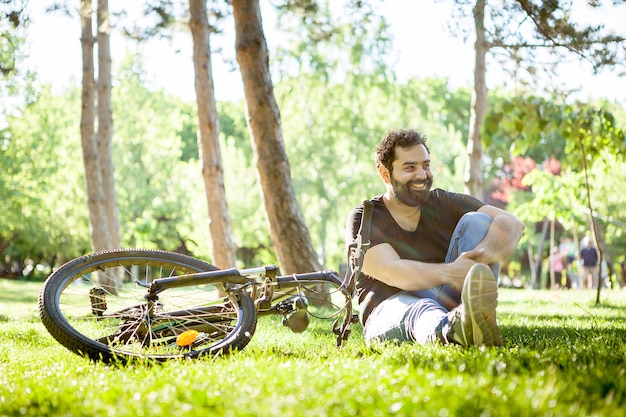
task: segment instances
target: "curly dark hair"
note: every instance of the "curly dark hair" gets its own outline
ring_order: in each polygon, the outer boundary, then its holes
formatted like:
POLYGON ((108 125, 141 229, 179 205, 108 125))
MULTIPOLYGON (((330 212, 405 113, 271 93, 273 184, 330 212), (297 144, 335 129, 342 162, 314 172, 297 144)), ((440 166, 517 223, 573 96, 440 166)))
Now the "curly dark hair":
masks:
POLYGON ((412 129, 399 129, 390 131, 386 134, 375 148, 376 158, 376 166, 377 168, 383 165, 390 172, 392 172, 392 162, 396 159, 395 152, 395 147, 408 148, 417 145, 423 145, 430 154, 430 150, 426 144, 427 137, 412 129))

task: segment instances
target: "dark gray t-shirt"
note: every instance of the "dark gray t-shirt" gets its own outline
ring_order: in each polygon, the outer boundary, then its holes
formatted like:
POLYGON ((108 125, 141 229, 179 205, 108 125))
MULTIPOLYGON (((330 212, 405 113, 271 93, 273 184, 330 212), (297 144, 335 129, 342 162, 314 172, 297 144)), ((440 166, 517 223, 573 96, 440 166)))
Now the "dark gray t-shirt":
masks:
MULTIPOLYGON (((429 194, 428 200, 422 205, 420 219, 417 229, 411 232, 403 229, 397 224, 385 206, 381 195, 372 199, 373 207, 370 235, 371 247, 381 243, 387 243, 391 245, 402 259, 407 259, 430 263, 441 263, 445 261, 451 237, 458 222, 464 214, 477 210, 485 204, 479 200, 469 195, 450 192, 440 189, 434 189, 429 194)), ((362 323, 366 321, 369 314, 380 302, 401 291, 361 272, 357 282, 357 287, 362 323)), ((351 211, 347 221, 346 240, 347 246, 355 241, 359 229, 363 208, 362 204, 351 211)))

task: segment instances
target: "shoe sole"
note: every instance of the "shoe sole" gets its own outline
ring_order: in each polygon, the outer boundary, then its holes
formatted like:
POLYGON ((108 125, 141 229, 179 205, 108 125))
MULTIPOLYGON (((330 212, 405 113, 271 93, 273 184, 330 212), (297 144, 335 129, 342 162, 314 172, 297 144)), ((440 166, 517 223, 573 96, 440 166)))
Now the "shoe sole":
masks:
POLYGON ((476 264, 470 270, 467 278, 464 283, 462 291, 462 300, 465 307, 466 317, 471 319, 473 344, 479 346, 502 346, 502 341, 500 332, 496 318, 496 309, 498 301, 497 283, 493 274, 490 268, 483 264, 476 264))

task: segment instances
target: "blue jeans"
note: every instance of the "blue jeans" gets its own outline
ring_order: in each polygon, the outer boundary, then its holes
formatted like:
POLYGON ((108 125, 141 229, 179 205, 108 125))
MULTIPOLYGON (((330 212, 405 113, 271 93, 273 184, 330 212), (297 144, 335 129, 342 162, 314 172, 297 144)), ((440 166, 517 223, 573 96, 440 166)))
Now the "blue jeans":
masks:
MULTIPOLYGON (((376 340, 380 341, 391 340, 401 342, 407 341, 423 344, 434 342, 437 338, 437 330, 447 325, 448 318, 447 313, 461 302, 460 292, 447 285, 423 291, 403 291, 388 298, 373 309, 364 326, 364 334, 367 345, 376 340)), ((493 219, 484 213, 470 212, 462 217, 454 230, 444 263, 451 263, 462 253, 474 248, 483 240, 493 219)), ((497 279, 499 271, 499 263, 489 265, 497 279)))

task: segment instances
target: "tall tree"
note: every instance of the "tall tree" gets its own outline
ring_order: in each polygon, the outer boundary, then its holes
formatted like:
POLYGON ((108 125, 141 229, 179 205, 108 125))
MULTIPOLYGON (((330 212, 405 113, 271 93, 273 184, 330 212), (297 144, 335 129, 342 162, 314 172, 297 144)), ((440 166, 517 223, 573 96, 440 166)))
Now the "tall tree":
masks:
POLYGON ((483 155, 481 133, 482 121, 487 110, 486 57, 489 48, 487 43, 485 29, 485 8, 486 0, 477 0, 473 10, 476 37, 474 45, 475 54, 474 81, 470 111, 470 117, 469 134, 467 148, 467 159, 465 181, 466 192, 478 198, 483 198, 483 168, 482 161, 483 155))
POLYGON ((188 148, 185 157, 189 158, 191 149, 195 152, 197 146, 202 166, 202 174, 208 211, 208 219, 211 247, 212 262, 218 266, 225 268, 234 266, 236 261, 236 249, 233 241, 224 184, 224 172, 220 147, 220 129, 215 97, 211 58, 210 34, 217 30, 210 26, 208 20, 209 13, 218 19, 224 16, 227 5, 213 1, 209 12, 206 1, 188 0, 188 17, 184 1, 163 1, 157 0, 147 2, 145 12, 156 18, 155 23, 148 27, 136 27, 127 33, 139 41, 158 36, 170 36, 172 31, 188 27, 180 23, 184 20, 188 20, 193 42, 193 58, 195 74, 195 87, 198 122, 197 126, 196 143, 188 148))
POLYGON ((109 239, 107 243, 107 249, 117 248, 121 247, 121 242, 119 218, 119 211, 115 186, 113 156, 113 121, 111 95, 112 84, 111 79, 110 27, 108 0, 98 0, 97 9, 97 30, 98 64, 97 97, 97 134, 96 138, 98 149, 98 161, 101 172, 102 188, 109 239))
POLYGON ((98 148, 95 135, 95 95, 94 40, 92 26, 93 22, 93 12, 91 0, 81 0, 81 22, 82 32, 81 36, 82 58, 82 89, 80 130, 84 164, 90 225, 90 234, 94 251, 107 250, 110 239, 106 222, 107 217, 102 186, 101 171, 98 158, 98 148))
MULTIPOLYGON (((81 140, 85 170, 85 175, 90 225, 90 234, 94 251, 110 249, 110 238, 107 211, 103 186, 102 171, 98 155, 99 149, 95 132, 95 101, 96 97, 94 69, 94 39, 92 26, 93 22, 93 10, 91 0, 81 0, 81 23, 82 31, 81 40, 83 65, 82 80, 81 140)), ((118 284, 116 279, 110 275, 98 275, 98 281, 107 291, 116 294, 118 289, 118 284)))
POLYGON ((219 122, 216 104, 212 71, 210 41, 210 29, 207 16, 206 0, 189 0, 190 16, 190 25, 193 41, 193 57, 195 73, 195 85, 198 119, 198 138, 202 167, 202 174, 204 181, 210 224, 210 231, 212 242, 213 261, 219 268, 227 268, 235 266, 236 260, 234 243, 233 243, 224 185, 224 176, 219 139, 219 122))
POLYGON ((246 105, 246 116, 255 154, 256 165, 272 240, 282 272, 289 273, 310 271, 320 269, 320 264, 311 243, 308 229, 305 224, 296 199, 292 183, 291 172, 283 141, 279 110, 274 96, 273 87, 269 70, 269 54, 263 30, 261 14, 258 0, 232 0, 236 34, 236 56, 242 75, 246 105))

